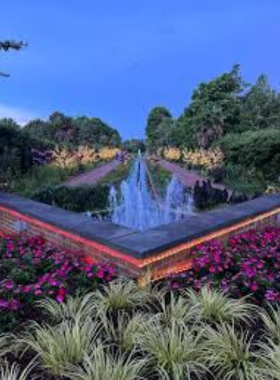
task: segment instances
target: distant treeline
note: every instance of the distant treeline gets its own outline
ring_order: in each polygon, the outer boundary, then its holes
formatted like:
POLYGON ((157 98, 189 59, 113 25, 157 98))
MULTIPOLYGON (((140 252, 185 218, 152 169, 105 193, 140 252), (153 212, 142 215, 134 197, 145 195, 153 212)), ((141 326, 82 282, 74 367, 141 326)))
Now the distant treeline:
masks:
POLYGON ((31 168, 34 163, 34 150, 39 151, 51 150, 57 147, 66 147, 69 149, 75 149, 80 146, 86 146, 95 149, 100 149, 105 146, 114 147, 119 147, 122 143, 121 138, 117 130, 109 126, 101 120, 97 118, 81 117, 69 117, 59 112, 55 112, 45 121, 40 119, 32 120, 23 127, 20 127, 13 119, 0 119, 0 180, 6 179, 24 174, 31 168))

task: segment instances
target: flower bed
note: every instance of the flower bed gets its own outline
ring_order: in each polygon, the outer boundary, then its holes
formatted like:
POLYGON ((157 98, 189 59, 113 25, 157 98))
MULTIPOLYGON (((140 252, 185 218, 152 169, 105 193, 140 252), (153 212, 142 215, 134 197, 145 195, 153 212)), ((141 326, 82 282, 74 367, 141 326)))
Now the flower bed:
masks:
POLYGON ((31 315, 34 311, 34 302, 45 297, 55 298, 58 302, 63 302, 68 295, 76 294, 78 292, 86 292, 91 290, 99 284, 110 281, 115 275, 114 268, 104 265, 89 263, 80 255, 72 256, 66 252, 49 246, 41 237, 23 238, 19 238, 8 236, 0 238, 0 324, 10 329, 19 319, 23 319, 31 315))
POLYGON ((206 284, 214 288, 218 288, 236 298, 250 295, 253 301, 258 304, 262 304, 266 301, 280 303, 280 228, 276 227, 267 227, 261 230, 251 230, 247 232, 241 233, 233 237, 225 244, 217 240, 211 241, 196 247, 192 252, 194 256, 192 264, 192 269, 187 272, 180 275, 169 277, 168 282, 173 289, 179 289, 182 287, 192 287, 197 290, 206 284))

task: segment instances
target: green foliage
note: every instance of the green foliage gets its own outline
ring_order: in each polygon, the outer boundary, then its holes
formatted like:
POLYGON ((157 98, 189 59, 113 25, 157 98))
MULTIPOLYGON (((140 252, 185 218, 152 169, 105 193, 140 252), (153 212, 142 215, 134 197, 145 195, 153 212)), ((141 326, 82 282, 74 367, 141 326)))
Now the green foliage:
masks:
POLYGON ((142 374, 146 372, 145 370, 148 363, 148 358, 139 360, 140 359, 133 358, 133 352, 127 356, 118 355, 114 356, 110 353, 106 353, 104 347, 100 346, 95 348, 91 357, 86 356, 82 365, 73 367, 72 371, 67 373, 68 377, 72 380, 140 380, 144 380, 142 374))
POLYGON ((29 352, 36 356, 42 368, 46 370, 50 374, 64 377, 70 365, 77 365, 81 363, 85 355, 90 355, 93 351, 97 340, 100 334, 100 325, 91 321, 91 319, 83 320, 78 318, 73 321, 68 321, 66 320, 57 326, 53 327, 49 325, 43 326, 34 323, 30 332, 23 337, 20 342, 29 352))
POLYGON ((133 160, 129 160, 128 162, 121 164, 114 170, 107 175, 100 181, 99 182, 100 185, 107 185, 109 186, 114 185, 116 188, 120 185, 123 180, 127 178, 130 172, 131 168, 133 164, 133 160))
POLYGON ((58 324, 66 320, 73 320, 77 319, 81 320, 85 320, 92 317, 96 312, 95 293, 89 293, 84 296, 80 296, 70 297, 63 303, 59 303, 53 299, 42 299, 37 302, 37 306, 42 310, 44 314, 51 323, 58 324))
POLYGON ((0 50, 2 50, 7 51, 11 49, 15 50, 19 50, 23 47, 28 45, 26 43, 22 41, 8 40, 3 40, 5 41, 0 41, 0 50))
POLYGON ((234 193, 231 199, 238 197, 243 194, 249 197, 256 197, 261 195, 265 191, 266 187, 266 183, 265 178, 263 172, 259 169, 253 167, 249 169, 241 165, 227 164, 225 169, 226 173, 225 175, 224 182, 229 188, 233 189, 234 193))
POLYGON ((183 138, 181 144, 187 147, 197 146, 207 148, 214 142, 222 137, 226 133, 233 130, 235 126, 239 121, 240 115, 240 103, 238 95, 242 90, 243 86, 239 71, 239 67, 237 64, 229 73, 225 73, 208 83, 201 83, 198 88, 193 93, 190 105, 186 109, 184 113, 179 119, 177 125, 180 134, 183 138))
POLYGON ((211 290, 207 287, 203 287, 199 293, 191 289, 187 292, 187 296, 191 305, 196 309, 199 316, 203 321, 211 323, 224 323, 249 322, 250 318, 252 318, 254 307, 245 302, 245 299, 230 299, 228 296, 217 290, 211 290))
POLYGON ((122 146, 124 150, 128 152, 128 153, 137 154, 139 150, 143 153, 144 152, 146 151, 146 145, 144 141, 139 139, 130 139, 132 140, 127 140, 123 142, 122 146))
POLYGON ((111 282, 108 286, 104 286, 102 290, 97 290, 95 295, 96 299, 96 304, 98 313, 110 313, 115 314, 120 311, 126 310, 130 310, 146 302, 148 298, 148 294, 145 290, 141 290, 138 286, 134 281, 120 278, 116 280, 111 282))
POLYGON ((266 75, 261 75, 257 80, 255 84, 251 86, 247 92, 244 95, 241 102, 242 110, 241 108, 242 116, 238 129, 241 133, 247 130, 258 130, 266 128, 270 128, 279 127, 280 113, 280 98, 276 91, 270 87, 268 79, 266 75))
POLYGON ((269 303, 268 308, 268 310, 263 310, 259 313, 264 326, 265 326, 265 330, 266 334, 269 338, 273 342, 278 345, 280 344, 280 307, 279 305, 271 306, 269 303))
POLYGON ((159 147, 163 146, 168 145, 171 136, 173 132, 174 126, 174 122, 170 113, 165 107, 154 107, 151 111, 148 117, 146 128, 147 142, 150 149, 154 151, 159 147))
POLYGON ((6 363, 2 366, 0 366, 0 380, 28 380, 30 372, 34 366, 35 365, 31 362, 27 367, 23 369, 15 363, 14 362, 11 366, 6 363))
POLYGON ((74 173, 72 169, 64 168, 52 165, 46 165, 44 166, 33 166, 31 170, 27 173, 19 177, 12 179, 9 184, 9 190, 17 193, 23 196, 27 197, 31 197, 35 191, 39 192, 47 187, 58 185, 63 182, 66 181, 69 176, 74 173))
POLYGON ((246 332, 236 330, 233 325, 222 324, 212 328, 207 328, 206 333, 207 341, 205 345, 205 357, 210 366, 217 375, 217 379, 232 380, 259 380, 259 374, 255 362, 255 356, 253 350, 253 344, 252 337, 246 332))
POLYGON ((183 324, 171 323, 171 326, 166 327, 162 327, 158 320, 152 320, 151 322, 143 327, 141 334, 139 337, 139 342, 142 350, 150 356, 152 361, 160 373, 166 376, 170 375, 172 379, 184 380, 182 379, 186 378, 190 379, 193 376, 198 379, 204 379, 207 371, 203 357, 203 341, 202 337, 203 333, 203 329, 195 333, 195 329, 192 331, 183 324))
POLYGON ((17 178, 31 169, 33 163, 32 160, 32 155, 31 151, 33 147, 42 147, 44 144, 30 136, 25 135, 18 125, 11 119, 1 119, 0 122, 0 182, 6 182, 12 178, 17 178))
POLYGON ((221 142, 221 147, 225 154, 225 158, 226 164, 240 165, 246 168, 257 168, 262 170, 267 179, 273 179, 278 174, 279 176, 280 152, 280 129, 273 129, 270 128, 257 131, 248 131, 238 135, 228 134, 221 142))
POLYGON ((263 192, 266 187, 266 181, 278 181, 280 164, 279 141, 280 113, 280 94, 270 86, 268 79, 265 75, 261 75, 253 85, 246 84, 241 77, 239 65, 235 65, 230 72, 225 73, 206 83, 201 83, 194 91, 189 104, 182 115, 173 124, 172 133, 167 136, 158 126, 162 124, 162 120, 171 120, 171 116, 165 108, 153 109, 148 120, 147 137, 152 142, 151 147, 166 146, 166 136, 168 141, 167 145, 191 149, 198 148, 211 148, 219 145, 224 153, 226 166, 222 172, 212 174, 221 181, 225 176, 227 182, 235 189, 250 195, 263 192), (233 172, 240 171, 242 167, 242 178, 233 172))
POLYGON ((87 146, 98 149, 104 146, 108 146, 115 147, 120 145, 121 139, 118 131, 110 127, 101 120, 97 118, 79 117, 69 117, 60 112, 53 112, 47 121, 43 121, 39 119, 33 120, 24 126, 24 130, 28 135, 40 138, 40 139, 45 140, 53 144, 61 145, 70 147, 87 146))
POLYGON ((165 193, 167 183, 171 178, 171 173, 163 169, 160 165, 149 164, 148 167, 149 173, 152 179, 153 183, 153 187, 158 191, 161 196, 165 193))
POLYGON ((98 185, 96 186, 85 186, 75 187, 71 188, 66 186, 53 187, 49 187, 45 189, 37 191, 36 190, 32 196, 32 199, 41 202, 51 205, 54 205, 65 209, 70 211, 79 212, 93 211, 104 210, 108 208, 109 186, 103 185, 98 185))

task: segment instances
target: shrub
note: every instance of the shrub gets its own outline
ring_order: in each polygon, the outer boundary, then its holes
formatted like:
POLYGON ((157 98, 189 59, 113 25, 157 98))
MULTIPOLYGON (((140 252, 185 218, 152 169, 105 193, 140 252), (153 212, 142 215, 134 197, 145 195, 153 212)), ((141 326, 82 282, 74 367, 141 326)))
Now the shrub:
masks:
POLYGON ((35 191, 36 193, 41 191, 42 187, 51 187, 59 184, 67 180, 67 178, 71 175, 72 171, 69 169, 65 169, 49 164, 51 165, 33 166, 31 171, 25 175, 20 177, 13 181, 10 181, 9 188, 11 191, 27 197, 31 197, 35 191))
POLYGON ((140 289, 138 285, 134 281, 120 278, 110 283, 109 286, 104 286, 103 289, 97 290, 95 295, 96 299, 96 306, 98 313, 111 313, 115 314, 119 311, 126 310, 130 310, 146 302, 149 297, 148 293, 144 290, 140 289))
POLYGON ((20 340, 21 345, 31 352, 39 363, 42 368, 52 375, 61 376, 65 376, 66 372, 70 365, 80 364, 83 360, 84 356, 91 354, 100 335, 100 326, 88 319, 86 321, 78 319, 70 322, 66 320, 56 327, 47 326, 41 326, 35 323, 28 334, 20 340))
POLYGON ((100 346, 94 350, 91 357, 87 356, 85 358, 82 366, 73 367, 72 372, 68 371, 68 377, 72 380, 93 380, 91 379, 100 380, 139 380, 143 379, 142 374, 146 372, 146 367, 148 363, 148 359, 139 359, 133 358, 133 352, 127 356, 118 355, 114 356, 112 354, 105 352, 105 347, 100 346))
POLYGON ((66 186, 53 187, 49 187, 43 190, 40 190, 33 193, 32 198, 34 200, 48 204, 58 206, 67 210, 77 212, 81 212, 103 210, 107 209, 109 205, 109 193, 110 189, 108 185, 98 185, 93 187, 91 186, 83 186, 70 188, 66 186))
POLYGON ((218 379, 233 380, 258 380, 259 378, 255 363, 255 357, 253 350, 252 336, 247 333, 236 331, 233 326, 223 324, 216 327, 216 329, 208 328, 205 335, 208 339, 205 343, 205 355, 206 361, 216 374, 218 379))
POLYGON ((268 180, 271 176, 273 177, 279 173, 271 163, 273 160, 276 165, 279 161, 280 137, 280 133, 279 129, 267 128, 266 129, 255 131, 249 131, 238 134, 227 134, 221 142, 221 146, 226 158, 226 163, 234 164, 239 164, 246 168, 256 168, 262 172, 268 180))
POLYGON ((203 181, 202 185, 197 181, 194 187, 193 192, 193 196, 195 207, 200 210, 204 210, 207 209, 212 208, 222 203, 226 203, 228 199, 228 192, 226 189, 222 190, 214 187, 211 184, 209 180, 207 181, 203 181))
POLYGON ((196 309, 199 316, 203 321, 213 323, 229 322, 232 323, 237 321, 248 322, 252 317, 253 307, 246 303, 244 299, 237 300, 231 299, 227 296, 221 292, 216 290, 211 290, 207 287, 203 287, 199 293, 191 289, 187 292, 187 296, 189 300, 191 305, 196 309))
POLYGON ((207 369, 204 364, 202 344, 203 329, 195 333, 182 324, 172 323, 171 326, 163 328, 161 324, 157 321, 154 321, 143 328, 142 334, 139 337, 140 345, 143 351, 148 353, 150 356, 152 361, 160 373, 171 376, 171 378, 181 379, 185 376, 190 379, 193 375, 199 379, 204 379, 207 369))
POLYGON ((60 323, 64 320, 74 320, 76 319, 85 320, 92 317, 96 312, 95 297, 95 293, 89 293, 84 296, 69 297, 62 303, 58 303, 57 300, 51 299, 50 298, 39 300, 37 303, 37 305, 43 312, 52 323, 60 323))

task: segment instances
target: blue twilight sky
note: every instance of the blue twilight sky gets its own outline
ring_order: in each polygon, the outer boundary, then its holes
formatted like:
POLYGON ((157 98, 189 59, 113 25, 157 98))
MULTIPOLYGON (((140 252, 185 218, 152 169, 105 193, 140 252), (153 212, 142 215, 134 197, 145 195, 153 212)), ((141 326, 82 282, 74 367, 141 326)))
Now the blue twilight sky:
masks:
POLYGON ((29 47, 23 51, 0 54, 0 70, 10 72, 10 79, 0 79, 0 117, 14 117, 22 123, 31 118, 38 117, 46 118, 55 109, 74 116, 82 115, 97 116, 118 129, 124 138, 143 137, 147 114, 154 105, 166 105, 176 118, 186 105, 193 89, 201 81, 205 81, 231 68, 233 63, 240 63, 245 80, 254 81, 261 72, 268 74, 273 85, 280 88, 280 0, 101 0, 0 0, 0 40, 7 38, 24 39, 29 42, 29 47))

